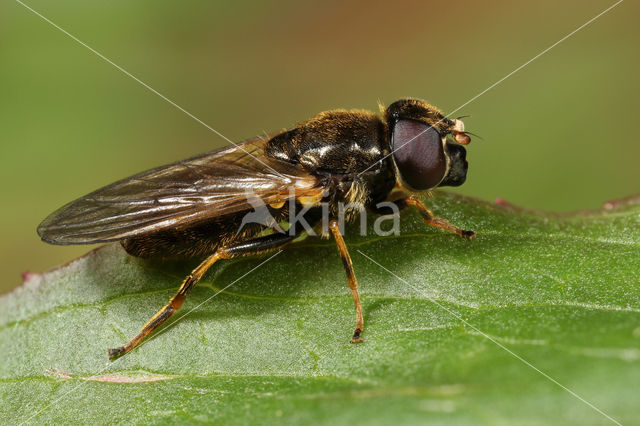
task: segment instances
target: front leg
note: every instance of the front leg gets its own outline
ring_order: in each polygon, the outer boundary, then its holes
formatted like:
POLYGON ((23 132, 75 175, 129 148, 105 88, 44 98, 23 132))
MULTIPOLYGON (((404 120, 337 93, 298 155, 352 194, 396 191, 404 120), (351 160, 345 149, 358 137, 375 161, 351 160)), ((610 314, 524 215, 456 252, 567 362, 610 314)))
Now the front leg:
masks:
POLYGON ((450 231, 464 238, 471 240, 475 237, 475 232, 470 230, 465 230, 457 227, 451 224, 447 221, 443 219, 435 217, 433 213, 419 200, 415 196, 410 196, 403 200, 408 205, 416 207, 422 216, 425 222, 429 225, 450 231))

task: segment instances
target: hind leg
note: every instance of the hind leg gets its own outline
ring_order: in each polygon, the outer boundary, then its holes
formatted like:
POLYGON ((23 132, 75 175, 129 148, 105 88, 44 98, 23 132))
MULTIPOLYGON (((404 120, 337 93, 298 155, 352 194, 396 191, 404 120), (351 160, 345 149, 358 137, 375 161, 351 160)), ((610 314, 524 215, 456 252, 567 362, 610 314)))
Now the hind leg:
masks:
POLYGON ((221 259, 228 259, 236 257, 259 254, 274 250, 281 247, 295 239, 297 235, 281 234, 273 234, 257 238, 241 243, 218 248, 215 253, 209 256, 186 277, 176 294, 171 298, 169 302, 148 321, 141 330, 131 341, 124 345, 117 348, 108 350, 108 355, 111 361, 127 353, 137 346, 148 336, 152 333, 181 307, 190 291, 198 282, 211 266, 221 259))

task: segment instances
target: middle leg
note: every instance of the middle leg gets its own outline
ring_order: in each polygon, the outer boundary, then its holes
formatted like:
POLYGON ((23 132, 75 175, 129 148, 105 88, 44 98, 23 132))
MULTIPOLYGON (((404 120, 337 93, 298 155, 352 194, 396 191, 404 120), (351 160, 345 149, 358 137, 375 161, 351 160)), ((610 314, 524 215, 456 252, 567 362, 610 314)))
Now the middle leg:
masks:
POLYGON ((333 235, 346 272, 348 282, 355 305, 356 313, 356 327, 353 335, 351 339, 351 343, 357 343, 362 342, 361 334, 363 330, 363 312, 359 294, 357 281, 350 256, 343 238, 340 232, 338 222, 336 219, 332 219, 329 223, 329 227, 333 235))

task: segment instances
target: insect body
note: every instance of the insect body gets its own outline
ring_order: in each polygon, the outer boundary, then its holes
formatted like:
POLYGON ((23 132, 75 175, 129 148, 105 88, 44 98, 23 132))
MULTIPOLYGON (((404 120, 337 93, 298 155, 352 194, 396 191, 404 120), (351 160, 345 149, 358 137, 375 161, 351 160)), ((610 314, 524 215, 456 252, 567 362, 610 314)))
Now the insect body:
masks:
POLYGON ((404 98, 392 104, 379 115, 371 112, 339 110, 324 112, 287 130, 268 137, 262 137, 147 171, 107 186, 64 206, 45 219, 37 229, 43 241, 54 244, 86 244, 119 241, 129 254, 138 257, 199 257, 205 259, 184 280, 178 291, 128 344, 108 351, 110 359, 123 355, 139 344, 181 307, 188 294, 209 268, 219 260, 263 253, 282 248, 306 230, 294 223, 286 233, 279 225, 290 217, 291 213, 299 213, 306 223, 319 227, 327 213, 326 232, 333 235, 344 264, 356 309, 356 326, 351 342, 361 342, 363 319, 357 283, 347 248, 340 233, 337 219, 340 202, 375 210, 381 201, 391 201, 400 208, 415 206, 427 224, 445 229, 472 240, 474 232, 460 229, 435 216, 414 196, 440 186, 459 186, 466 180, 467 166, 465 146, 470 140, 460 120, 450 120, 434 107, 423 101, 404 98), (271 220, 246 220, 253 214, 257 199, 271 220))

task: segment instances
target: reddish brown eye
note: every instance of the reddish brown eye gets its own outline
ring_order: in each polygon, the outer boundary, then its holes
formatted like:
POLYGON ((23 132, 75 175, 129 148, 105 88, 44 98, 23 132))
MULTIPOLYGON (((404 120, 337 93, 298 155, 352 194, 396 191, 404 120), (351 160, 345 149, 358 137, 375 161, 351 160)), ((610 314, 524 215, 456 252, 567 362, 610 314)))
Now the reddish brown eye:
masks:
POLYGON ((396 123, 393 131, 392 146, 395 161, 404 181, 414 189, 419 190, 424 190, 436 187, 442 180, 446 171, 446 161, 441 136, 434 128, 420 122, 411 120, 401 120, 396 123))

